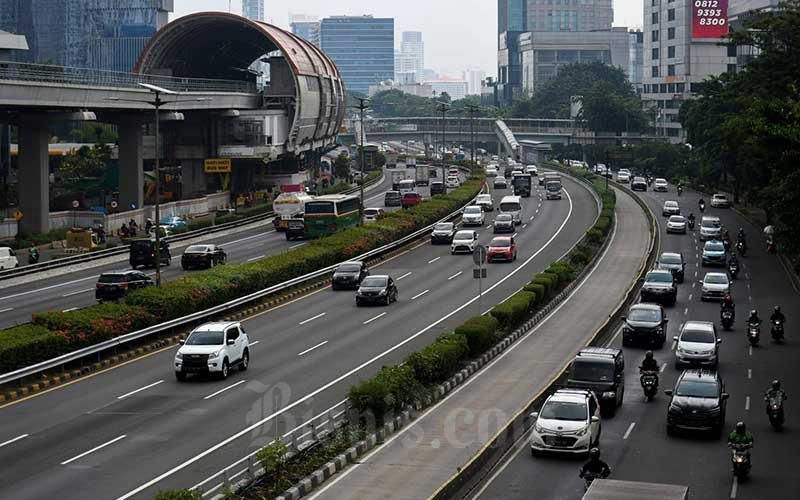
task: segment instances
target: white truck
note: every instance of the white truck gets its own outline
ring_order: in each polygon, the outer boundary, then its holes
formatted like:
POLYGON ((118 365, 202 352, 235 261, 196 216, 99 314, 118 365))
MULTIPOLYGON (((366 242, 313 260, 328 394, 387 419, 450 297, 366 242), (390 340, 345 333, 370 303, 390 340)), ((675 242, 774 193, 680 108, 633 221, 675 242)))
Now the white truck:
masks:
POLYGON ((306 203, 311 202, 314 198, 306 193, 302 185, 299 185, 299 191, 297 186, 282 186, 283 191, 273 202, 273 210, 276 216, 273 222, 276 230, 281 231, 285 230, 290 219, 302 218, 304 216, 306 203))
POLYGON ((178 381, 185 381, 188 375, 192 374, 207 375, 215 375, 223 380, 227 378, 231 368, 238 367, 240 371, 245 371, 249 365, 249 339, 240 322, 214 322, 202 325, 194 329, 186 340, 180 340, 181 346, 175 356, 174 361, 175 374, 178 381))
POLYGON ((404 180, 415 180, 414 172, 410 169, 404 168, 406 169, 396 169, 391 172, 392 186, 392 190, 396 191, 399 190, 400 182, 404 180))
POLYGON ((419 165, 415 170, 415 178, 417 186, 429 186, 429 169, 427 165, 419 165))
POLYGON ((406 160, 406 167, 411 168, 415 168, 416 166, 416 157, 409 155, 406 160))
POLYGON ((386 168, 393 169, 397 167, 398 161, 399 153, 395 151, 388 151, 385 153, 386 163, 386 168))

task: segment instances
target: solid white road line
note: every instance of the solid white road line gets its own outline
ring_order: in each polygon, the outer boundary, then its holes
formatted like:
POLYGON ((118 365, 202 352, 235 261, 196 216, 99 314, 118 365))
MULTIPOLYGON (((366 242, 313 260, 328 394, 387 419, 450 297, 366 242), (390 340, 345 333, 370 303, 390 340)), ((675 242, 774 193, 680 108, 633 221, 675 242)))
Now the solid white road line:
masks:
POLYGON ((68 297, 79 294, 88 292, 94 290, 94 288, 89 288, 91 289, 86 289, 72 292, 68 293, 62 295, 62 297, 68 297))
POLYGON ((231 389, 240 385, 246 382, 246 380, 242 380, 240 381, 235 383, 231 385, 213 393, 203 398, 205 400, 211 399, 212 398, 231 389))
POLYGON ((71 307, 73 308, 69 308, 61 311, 64 313, 71 312, 76 310, 79 308, 77 307, 71 307))
POLYGON ((297 248, 301 246, 303 246, 307 244, 307 242, 305 242, 303 243, 296 244, 294 245, 289 247, 290 250, 293 249, 297 248))
MULTIPOLYGON (((268 422, 313 398, 361 370, 404 346, 481 299, 476 295, 440 318, 410 336, 326 383, 282 408, 260 419, 212 446, 141 485, 120 496, 116 500, 126 500, 134 496, 202 459, 212 454, 216 451, 256 429, 268 422)), ((551 237, 531 256, 483 292, 484 295, 490 293, 524 268, 555 241, 568 224, 574 211, 574 205, 569 192, 565 189, 569 206, 568 214, 551 237)), ((573 291, 580 289, 581 285, 595 272, 593 271, 573 291)), ((373 321, 387 314, 383 313, 367 322, 373 321)), ((496 361, 504 357, 505 353, 494 360, 496 361)), ((514 351, 513 345, 506 353, 514 351)), ((452 393, 459 391, 463 386, 452 393)), ((552 313, 559 310, 560 306, 552 313)))
POLYGON ((749 355, 752 356, 753 354, 753 347, 751 344, 749 347, 749 355))
POLYGON ((463 271, 459 271, 459 272, 453 275, 448 278, 448 281, 453 279, 463 274, 463 271))
POLYGON ((429 261, 428 260, 428 264, 431 264, 441 259, 441 257, 437 257, 433 259, 429 261))
POLYGON ((662 363, 660 370, 660 371, 662 374, 665 370, 667 366, 667 363, 662 363))
POLYGON ((0 313, 8 312, 13 310, 14 308, 12 307, 10 308, 0 309, 0 313))
POLYGON ((427 289, 426 290, 412 297, 411 300, 414 300, 426 294, 431 290, 427 289))
POLYGON ((314 346, 299 353, 298 353, 297 357, 302 356, 318 348, 323 346, 329 342, 326 340, 314 346))
POLYGON ((363 322, 364 325, 366 325, 386 315, 388 313, 384 312, 368 320, 363 322))
POLYGON ((413 272, 408 272, 398 278, 397 279, 396 281, 399 281, 411 275, 412 273, 413 272))
POLYGON ((730 498, 733 499, 737 498, 738 488, 738 477, 734 476, 732 481, 732 485, 730 494, 730 498))
POLYGON ((748 411, 750 410, 750 396, 747 396, 745 400, 745 410, 748 411))
POLYGON ((313 321, 316 319, 317 319, 326 315, 328 313, 324 312, 310 318, 303 321, 298 324, 300 325, 304 325, 313 321))
POLYGON ((627 429, 623 437, 623 440, 627 440, 630 435, 636 424, 636 422, 632 422, 627 429))
POLYGON ((116 399, 120 400, 137 393, 158 385, 164 382, 164 380, 163 379, 158 381, 130 392, 120 396, 116 399))
POLYGON ((1 443, 0 444, 0 448, 13 443, 22 439, 29 437, 29 434, 23 434, 21 435, 1 443))
POLYGON ((74 457, 61 463, 61 465, 66 465, 81 458, 110 445, 125 438, 127 435, 122 435, 92 449, 74 457))
POLYGON ((250 342, 249 345, 251 347, 256 345, 260 343, 260 341, 258 340, 256 341, 250 342))
POLYGON ((259 255, 259 256, 248 259, 247 262, 252 262, 258 260, 260 260, 266 257, 266 255, 259 255))

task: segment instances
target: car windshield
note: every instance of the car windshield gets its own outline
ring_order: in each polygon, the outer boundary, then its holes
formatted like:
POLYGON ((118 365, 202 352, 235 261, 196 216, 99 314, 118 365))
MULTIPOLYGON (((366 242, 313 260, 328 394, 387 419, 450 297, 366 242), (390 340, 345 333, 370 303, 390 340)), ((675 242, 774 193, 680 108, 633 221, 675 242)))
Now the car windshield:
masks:
POLYGON ((369 216, 373 216, 378 214, 379 213, 379 209, 371 208, 366 208, 368 209, 364 209, 364 214, 369 216))
POLYGON ((462 240, 470 240, 474 238, 474 233, 471 231, 460 231, 455 234, 455 239, 462 240))
POLYGON ((600 362, 590 362, 577 360, 572 363, 570 379, 577 380, 599 382, 609 382, 613 380, 614 371, 614 367, 612 363, 600 362))
POLYGON ((542 409, 539 416, 544 419, 548 419, 572 421, 583 421, 587 420, 588 411, 586 405, 581 403, 576 402, 550 401, 542 409))
POLYGON ((672 201, 668 201, 667 203, 666 201, 664 206, 668 208, 674 208, 678 207, 678 206, 677 202, 672 201))
POLYGON ((397 198, 401 197, 400 193, 396 191, 389 191, 391 192, 387 192, 385 195, 386 198, 397 198))
POLYGON ((646 278, 647 283, 648 282, 671 283, 673 279, 672 275, 665 272, 660 273, 649 273, 646 278))
POLYGON ((178 221, 178 219, 173 217, 165 217, 160 220, 161 225, 162 224, 170 224, 178 221))
POLYGON ((373 276, 365 278, 362 282, 362 286, 367 287, 383 287, 387 286, 388 282, 388 278, 384 276, 373 276))
POLYGON ((500 214, 495 218, 495 222, 510 222, 514 219, 513 218, 510 214, 500 214))
POLYGON ((99 278, 99 283, 120 283, 128 281, 128 276, 124 274, 102 274, 99 278))
POLYGON ((719 220, 717 219, 703 219, 702 222, 702 227, 709 228, 720 228, 721 224, 719 220))
POLYGON ((704 282, 711 284, 728 284, 727 276, 720 274, 708 274, 705 278, 704 282))
POLYGON ((679 384, 674 395, 686 397, 711 398, 717 398, 719 393, 717 384, 713 382, 702 382, 691 380, 684 380, 679 384))
POLYGON ((719 200, 727 200, 726 196, 724 195, 719 194, 715 194, 714 196, 713 194, 713 198, 719 200))
POLYGON ((725 250, 724 248, 724 244, 719 242, 710 242, 705 245, 705 250, 715 252, 724 252, 725 250))
POLYGON ((509 239, 505 238, 499 238, 492 240, 490 244, 491 247, 510 247, 511 243, 509 239))
POLYGON ((667 184, 667 181, 664 179, 663 179, 660 178, 655 180, 655 183, 660 184, 667 184))
POLYGON ((686 328, 681 335, 681 341, 687 342, 704 343, 715 343, 715 338, 713 332, 706 330, 686 328))
POLYGON ((343 264, 338 267, 336 271, 338 272, 349 273, 356 273, 360 272, 361 268, 361 266, 357 264, 343 264))
POLYGON ((475 215, 480 214, 482 211, 480 207, 474 206, 465 207, 464 214, 475 215))
POLYGON ((660 263, 665 264, 681 264, 681 257, 675 254, 662 254, 660 259, 660 263))
POLYGON ((479 202, 491 202, 491 196, 489 195, 478 195, 477 200, 479 202))
POLYGON ((649 322, 657 322, 661 321, 661 314, 659 310, 653 309, 649 309, 640 308, 636 309, 633 309, 629 312, 628 319, 632 321, 649 322))
POLYGON ((193 245, 188 247, 185 251, 185 253, 204 253, 210 250, 209 249, 208 247, 204 245, 193 245))
POLYGON ((453 228, 453 223, 439 223, 441 224, 437 224, 434 228, 434 230, 439 231, 451 231, 453 228))
POLYGON ((672 223, 684 223, 685 221, 684 217, 682 216, 672 216, 669 218, 669 222, 672 223))
POLYGON ((190 335, 186 341, 186 345, 223 345, 224 336, 223 332, 195 332, 190 335))
POLYGON ((507 212, 520 211, 522 207, 517 203, 508 202, 504 203, 501 203, 500 207, 501 211, 507 212))
POLYGON ((548 182, 546 189, 549 191, 556 191, 560 190, 560 184, 556 182, 548 182))

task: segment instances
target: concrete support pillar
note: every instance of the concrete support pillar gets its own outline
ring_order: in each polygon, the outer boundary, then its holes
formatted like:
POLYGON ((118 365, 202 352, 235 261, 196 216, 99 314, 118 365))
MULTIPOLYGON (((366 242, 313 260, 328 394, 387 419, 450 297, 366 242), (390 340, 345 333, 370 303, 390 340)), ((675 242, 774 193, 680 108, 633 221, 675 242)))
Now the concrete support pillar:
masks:
POLYGON ((120 122, 119 127, 119 189, 120 197, 119 204, 122 211, 131 210, 133 204, 138 208, 142 208, 144 203, 143 147, 143 130, 141 121, 134 120, 120 122))
POLYGON ((48 123, 45 115, 22 115, 19 122, 19 150, 18 183, 20 209, 23 214, 23 218, 20 222, 19 231, 23 233, 43 233, 49 231, 49 157, 48 150, 49 136, 48 123))

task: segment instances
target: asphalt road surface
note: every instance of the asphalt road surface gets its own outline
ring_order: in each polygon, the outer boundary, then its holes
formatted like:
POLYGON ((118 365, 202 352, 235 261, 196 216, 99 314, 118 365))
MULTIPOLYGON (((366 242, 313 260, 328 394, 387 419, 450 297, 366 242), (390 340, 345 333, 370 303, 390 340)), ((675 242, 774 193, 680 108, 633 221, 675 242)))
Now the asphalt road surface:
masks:
MULTIPOLYGON (((796 400, 800 391, 800 369, 795 361, 800 354, 800 342, 794 334, 800 300, 779 260, 766 252, 760 229, 750 225, 732 210, 707 208, 706 214, 718 215, 734 237, 739 227, 745 227, 750 248, 746 257, 739 259, 743 267, 732 288, 736 306, 736 323, 732 331, 724 331, 719 323, 719 305, 715 302, 700 302, 700 278, 713 269, 700 266, 703 243, 698 241, 696 232, 685 235, 666 235, 661 209, 665 200, 678 200, 684 215, 694 211, 699 223, 698 194, 686 191, 679 198, 671 185, 669 194, 648 192, 642 195, 658 218, 662 232, 661 251, 681 251, 688 263, 685 283, 680 285, 677 305, 665 309, 670 322, 665 346, 654 354, 663 367, 658 395, 652 403, 644 401, 637 368, 644 354, 644 348, 625 348, 626 368, 626 390, 624 403, 614 417, 602 421, 601 451, 612 470, 612 479, 688 485, 692 500, 796 498, 800 488, 795 459, 800 440, 796 400), (733 479, 725 437, 719 439, 694 433, 682 433, 673 437, 666 434, 667 396, 661 391, 673 388, 679 373, 674 367, 673 339, 686 319, 714 321, 722 338, 719 372, 731 397, 727 403, 726 435, 737 421, 744 421, 755 438, 752 475, 740 484, 733 479), (779 433, 772 430, 764 408, 763 394, 773 378, 780 378, 790 398, 786 404, 786 427, 779 433), (787 342, 781 346, 771 342, 768 317, 775 304, 780 304, 787 315, 787 342), (745 319, 752 308, 756 308, 764 321, 760 345, 752 350, 747 342, 745 319)), ((584 486, 577 474, 585 459, 553 456, 532 458, 526 439, 506 461, 497 468, 473 495, 482 499, 577 499, 582 495, 584 486)), ((622 347, 619 335, 610 342, 617 347, 622 347)))

